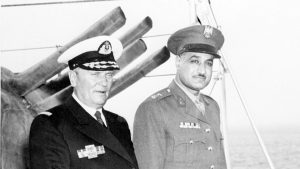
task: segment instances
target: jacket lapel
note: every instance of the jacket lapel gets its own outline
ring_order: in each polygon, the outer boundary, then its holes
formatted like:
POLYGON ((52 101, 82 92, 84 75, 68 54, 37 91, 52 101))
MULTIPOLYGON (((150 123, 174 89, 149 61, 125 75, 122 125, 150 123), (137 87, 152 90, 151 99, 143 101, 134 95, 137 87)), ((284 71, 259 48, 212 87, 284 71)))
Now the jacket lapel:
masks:
MULTIPOLYGON (((75 127, 82 133, 88 137, 89 137, 115 152, 128 161, 133 164, 134 164, 128 153, 115 136, 106 128, 102 126, 92 117, 71 97, 66 103, 67 107, 78 122, 75 127)), ((108 127, 109 125, 109 120, 107 121, 108 127)))
POLYGON ((190 100, 190 98, 186 98, 186 113, 197 118, 198 119, 206 123, 208 123, 208 121, 205 114, 204 116, 201 111, 196 107, 195 103, 190 100))
POLYGON ((213 127, 217 129, 216 131, 220 129, 218 129, 219 127, 219 110, 218 106, 212 103, 211 102, 207 97, 208 96, 202 95, 201 96, 203 101, 205 105, 206 112, 205 115, 207 120, 212 126, 213 127))
MULTIPOLYGON (((116 141, 117 144, 111 145, 116 147, 114 148, 116 149, 118 154, 122 156, 122 157, 126 159, 134 165, 136 164, 134 163, 132 158, 130 157, 128 152, 126 151, 125 147, 123 147, 119 140, 114 136, 112 132, 109 132, 113 139, 111 141, 116 141)), ((102 110, 106 120, 108 127, 109 128, 113 128, 117 126, 113 126, 116 120, 117 119, 114 119, 111 113, 107 111, 103 108, 102 110)), ((109 141, 111 140, 107 140, 109 141)))

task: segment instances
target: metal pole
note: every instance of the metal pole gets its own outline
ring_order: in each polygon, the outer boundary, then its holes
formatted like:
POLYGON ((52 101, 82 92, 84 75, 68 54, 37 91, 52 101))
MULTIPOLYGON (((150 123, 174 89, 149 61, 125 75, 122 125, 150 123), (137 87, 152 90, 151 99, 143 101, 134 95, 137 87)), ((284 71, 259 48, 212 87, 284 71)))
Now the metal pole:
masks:
POLYGON ((196 23, 197 21, 196 7, 196 3, 195 1, 197 0, 188 0, 189 6, 189 16, 190 24, 192 25, 196 23))
POLYGON ((270 157, 262 139, 259 132, 258 131, 254 123, 252 116, 248 110, 248 109, 245 102, 244 98, 243 98, 239 88, 232 71, 231 67, 227 61, 226 62, 226 58, 223 54, 222 57, 224 59, 220 60, 223 62, 223 66, 226 66, 227 68, 227 72, 229 73, 232 80, 235 88, 237 92, 242 103, 244 109, 252 127, 256 135, 260 145, 268 162, 271 169, 275 169, 272 161, 270 157))
MULTIPOLYGON (((224 139, 223 142, 225 156, 226 164, 227 169, 231 169, 229 151, 228 152, 229 148, 227 138, 228 138, 227 133, 227 127, 226 110, 226 99, 225 84, 225 80, 223 83, 223 94, 222 92, 223 100, 223 111, 221 111, 225 113, 221 114, 221 128, 224 139)), ((189 1, 190 15, 190 23, 193 24, 197 23, 197 9, 196 11, 197 1, 199 5, 199 1, 195 0, 187 0, 189 1)), ((226 68, 222 67, 221 74, 222 74, 222 78, 224 78, 224 71, 222 71, 226 68)), ((211 91, 212 92, 213 88, 211 91)), ((208 22, 208 19, 207 20, 208 22)))
POLYGON ((224 150, 226 162, 227 169, 231 169, 231 165, 229 149, 229 145, 228 129, 227 109, 226 91, 225 78, 226 69, 220 60, 221 68, 220 74, 220 78, 222 81, 222 100, 223 100, 222 104, 221 123, 221 128, 223 133, 224 141, 223 139, 224 150))
MULTIPOLYGON (((253 119, 250 113, 249 111, 248 113, 248 109, 243 98, 241 94, 234 76, 232 72, 231 66, 230 66, 228 62, 226 62, 226 58, 223 54, 222 57, 221 61, 222 65, 226 72, 230 72, 229 73, 234 84, 236 90, 239 96, 242 103, 244 109, 252 127, 257 137, 263 151, 265 156, 266 156, 268 162, 271 169, 274 169, 274 166, 272 161, 270 157, 258 131, 253 121, 253 119)), ((210 1, 208 1, 209 3, 210 9, 213 15, 214 20, 217 26, 219 27, 218 25, 212 9, 210 1)), ((221 54, 221 51, 220 52, 221 54)))

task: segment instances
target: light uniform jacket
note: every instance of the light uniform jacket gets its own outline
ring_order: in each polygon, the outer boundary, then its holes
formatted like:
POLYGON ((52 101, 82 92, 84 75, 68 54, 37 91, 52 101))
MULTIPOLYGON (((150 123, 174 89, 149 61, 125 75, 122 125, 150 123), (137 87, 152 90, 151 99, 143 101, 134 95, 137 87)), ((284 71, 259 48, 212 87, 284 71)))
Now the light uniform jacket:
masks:
POLYGON ((205 105, 205 109, 206 111, 204 117, 202 114, 186 94, 181 90, 177 84, 173 81, 168 88, 161 90, 144 101, 139 107, 135 115, 133 135, 133 142, 138 162, 140 169, 225 169, 226 167, 225 158, 222 143, 222 138, 220 130, 220 119, 219 108, 216 102, 208 96, 203 95, 201 96, 205 105))
POLYGON ((129 128, 125 119, 113 113, 107 111, 103 109, 103 113, 106 119, 108 129, 103 126, 91 116, 71 97, 62 105, 48 111, 53 114, 49 116, 45 115, 38 115, 34 120, 31 126, 30 137, 29 141, 31 169, 130 169, 137 168, 137 164, 134 152, 129 128))

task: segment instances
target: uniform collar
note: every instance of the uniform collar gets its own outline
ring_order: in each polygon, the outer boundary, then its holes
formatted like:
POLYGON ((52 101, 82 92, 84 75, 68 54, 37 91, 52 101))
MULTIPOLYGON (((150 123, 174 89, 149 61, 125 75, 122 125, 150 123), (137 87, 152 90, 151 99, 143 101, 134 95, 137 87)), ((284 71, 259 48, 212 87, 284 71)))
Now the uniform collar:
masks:
MULTIPOLYGON (((176 99, 179 106, 180 107, 184 108, 185 113, 189 114, 189 115, 194 117, 208 124, 209 124, 209 122, 206 117, 207 116, 203 116, 201 112, 198 109, 193 101, 175 81, 174 79, 169 86, 169 87, 175 98, 176 99)), ((208 107, 209 106, 207 101, 204 101, 206 107, 208 107)), ((202 95, 200 96, 203 98, 202 96, 202 95)), ((202 99, 204 100, 206 99, 202 99)))
POLYGON ((201 94, 199 90, 199 96, 196 96, 194 95, 186 89, 186 87, 177 82, 175 78, 173 81, 173 83, 179 87, 193 102, 198 99, 199 101, 204 103, 209 104, 209 103, 205 98, 202 93, 201 94))
POLYGON ((188 98, 188 97, 184 91, 179 87, 175 81, 174 79, 169 86, 169 89, 170 87, 172 93, 173 93, 177 101, 180 106, 186 106, 186 101, 188 98))
MULTIPOLYGON (((197 96, 194 95, 186 89, 186 87, 182 85, 178 82, 176 81, 178 80, 174 79, 175 84, 186 94, 189 98, 193 101, 197 99, 197 96)), ((199 92, 200 94, 200 91, 199 92)))

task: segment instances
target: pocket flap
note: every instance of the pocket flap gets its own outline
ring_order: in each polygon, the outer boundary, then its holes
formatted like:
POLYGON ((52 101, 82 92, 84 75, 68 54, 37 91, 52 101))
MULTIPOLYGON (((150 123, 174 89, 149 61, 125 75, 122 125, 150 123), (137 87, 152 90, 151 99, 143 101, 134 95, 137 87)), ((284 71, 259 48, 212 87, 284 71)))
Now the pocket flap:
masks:
POLYGON ((198 135, 184 136, 175 138, 175 146, 177 146, 183 144, 190 144, 202 142, 200 143, 206 143, 206 138, 201 134, 198 135))

